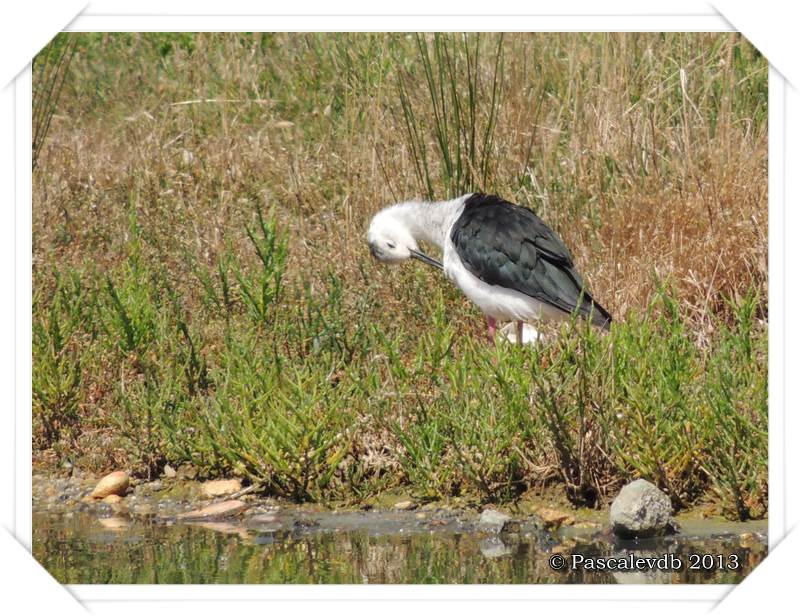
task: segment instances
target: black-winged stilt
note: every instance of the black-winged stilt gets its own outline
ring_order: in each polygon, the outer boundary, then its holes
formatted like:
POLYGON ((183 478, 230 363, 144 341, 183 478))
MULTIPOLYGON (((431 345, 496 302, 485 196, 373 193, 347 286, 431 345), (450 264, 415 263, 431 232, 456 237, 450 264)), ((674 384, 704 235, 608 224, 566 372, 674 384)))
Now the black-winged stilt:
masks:
POLYGON ((384 263, 397 263, 413 257, 440 269, 487 315, 489 338, 493 342, 498 321, 517 321, 517 341, 523 342, 523 324, 535 320, 565 320, 576 310, 595 325, 607 330, 613 318, 589 293, 574 266, 572 256, 560 238, 530 210, 492 195, 472 193, 448 201, 434 202, 409 201, 387 207, 376 214, 369 227, 368 240, 372 255, 384 263), (443 264, 419 251, 419 241, 437 246, 443 253, 443 264))

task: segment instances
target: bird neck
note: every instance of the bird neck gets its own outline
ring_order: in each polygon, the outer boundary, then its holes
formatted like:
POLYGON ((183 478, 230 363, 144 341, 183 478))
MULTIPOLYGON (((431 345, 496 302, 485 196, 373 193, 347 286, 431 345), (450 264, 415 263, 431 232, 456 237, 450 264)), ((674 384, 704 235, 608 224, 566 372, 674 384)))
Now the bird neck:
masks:
POLYGON ((416 241, 422 241, 437 246, 440 250, 444 250, 447 233, 462 209, 465 197, 460 197, 449 201, 428 202, 414 201, 398 204, 393 208, 399 221, 404 224, 416 241))

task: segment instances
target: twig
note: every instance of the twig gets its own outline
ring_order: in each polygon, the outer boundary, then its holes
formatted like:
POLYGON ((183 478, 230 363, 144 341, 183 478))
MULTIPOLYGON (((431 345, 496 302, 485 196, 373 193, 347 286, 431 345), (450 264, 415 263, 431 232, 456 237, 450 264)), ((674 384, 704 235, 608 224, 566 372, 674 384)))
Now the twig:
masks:
POLYGON ((274 102, 269 99, 233 99, 213 98, 211 99, 198 99, 188 100, 171 103, 171 106, 181 106, 204 103, 242 103, 265 104, 270 104, 274 102))
POLYGON ((263 484, 259 483, 255 483, 231 495, 222 498, 217 502, 221 502, 238 499, 240 497, 250 493, 262 487, 263 484))

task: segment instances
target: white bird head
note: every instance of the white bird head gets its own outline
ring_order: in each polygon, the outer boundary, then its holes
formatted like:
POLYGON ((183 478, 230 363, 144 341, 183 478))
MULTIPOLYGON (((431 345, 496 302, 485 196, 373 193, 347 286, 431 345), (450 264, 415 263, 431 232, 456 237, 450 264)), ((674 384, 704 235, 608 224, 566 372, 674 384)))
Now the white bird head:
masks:
POLYGON ((392 264, 401 262, 410 258, 414 258, 433 266, 441 269, 441 263, 419 251, 417 242, 403 216, 402 212, 394 207, 390 207, 382 210, 373 217, 368 231, 367 238, 371 253, 379 261, 392 264))

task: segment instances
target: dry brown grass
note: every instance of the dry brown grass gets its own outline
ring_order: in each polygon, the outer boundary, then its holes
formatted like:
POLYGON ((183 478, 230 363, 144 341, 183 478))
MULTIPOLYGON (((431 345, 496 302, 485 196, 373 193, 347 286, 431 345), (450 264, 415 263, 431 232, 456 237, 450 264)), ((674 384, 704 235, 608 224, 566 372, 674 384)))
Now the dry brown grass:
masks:
MULTIPOLYGON (((363 285, 359 268, 387 281, 394 292, 405 273, 374 268, 361 241, 370 216, 382 205, 421 194, 397 104, 398 54, 414 69, 413 46, 401 37, 276 35, 267 52, 259 53, 258 37, 199 35, 191 55, 179 46, 159 63, 124 65, 126 48, 112 47, 118 66, 104 67, 104 101, 89 90, 104 47, 96 47, 93 61, 79 53, 34 186, 34 268, 54 256, 60 262, 112 262, 123 250, 130 202, 170 271, 181 271, 184 251, 212 263, 226 242, 242 246, 242 197, 256 196, 275 207, 292 243, 290 272, 313 273, 320 261, 329 264, 356 290, 363 285), (179 102, 221 98, 253 102, 179 102)), ((619 319, 652 296, 652 272, 679 283, 681 298, 701 322, 727 296, 735 296, 766 281, 766 122, 750 117, 764 109, 731 108, 732 95, 765 75, 766 65, 760 60, 745 84, 734 83, 733 48, 755 53, 738 35, 507 35, 504 48, 505 64, 489 186, 480 187, 532 207, 562 234, 596 293, 619 319), (710 112, 719 116, 712 131, 710 112)), ((410 95, 418 110, 429 108, 427 91, 420 82, 410 95)), ((130 54, 146 55, 146 37, 134 36, 130 54)), ((438 173, 439 162, 431 155, 432 174, 438 173)))

